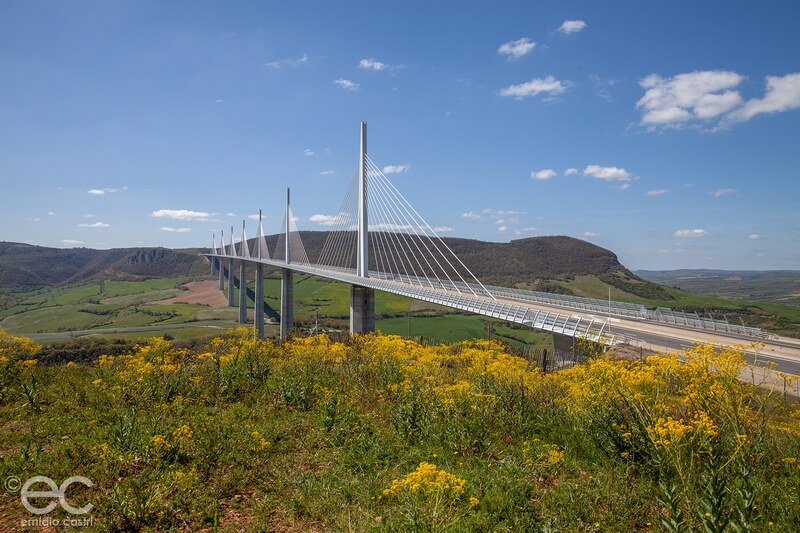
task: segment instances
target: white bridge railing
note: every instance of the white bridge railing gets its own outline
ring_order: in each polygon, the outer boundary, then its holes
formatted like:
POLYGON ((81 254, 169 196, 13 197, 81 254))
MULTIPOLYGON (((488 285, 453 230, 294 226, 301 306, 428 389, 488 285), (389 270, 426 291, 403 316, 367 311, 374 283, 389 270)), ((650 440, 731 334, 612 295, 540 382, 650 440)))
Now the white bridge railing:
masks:
POLYGON ((456 288, 449 289, 424 287, 418 283, 412 283, 412 279, 397 281, 397 275, 393 275, 393 279, 387 279, 378 272, 370 272, 370 277, 365 278, 356 275, 352 269, 326 267, 300 263, 286 263, 280 260, 248 258, 233 255, 216 253, 204 255, 210 258, 241 260, 256 263, 260 263, 278 268, 287 268, 296 271, 404 296, 464 311, 494 318, 547 332, 556 333, 610 345, 614 343, 614 337, 605 333, 606 323, 601 320, 593 319, 541 310, 526 306, 497 301, 489 297, 475 296, 472 292, 460 291, 456 288))

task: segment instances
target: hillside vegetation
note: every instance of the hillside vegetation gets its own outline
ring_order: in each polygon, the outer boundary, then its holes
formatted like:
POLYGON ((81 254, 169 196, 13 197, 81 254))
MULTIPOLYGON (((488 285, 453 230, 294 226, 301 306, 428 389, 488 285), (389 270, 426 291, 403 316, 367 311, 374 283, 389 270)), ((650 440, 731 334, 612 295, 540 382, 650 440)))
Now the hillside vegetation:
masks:
POLYGON ((728 298, 779 303, 800 307, 800 271, 751 271, 690 269, 663 271, 636 271, 637 275, 653 282, 682 289, 693 293, 728 298))
MULTIPOLYGON (((615 254, 610 251, 585 241, 565 236, 545 236, 513 240, 507 243, 488 242, 471 239, 445 237, 441 239, 482 283, 512 287, 516 286, 538 290, 570 292, 553 281, 567 281, 579 276, 591 275, 602 279, 607 283, 628 293, 645 298, 669 300, 672 296, 658 285, 641 279, 620 264, 615 254)), ((329 232, 300 232, 304 247, 311 262, 316 262, 323 248, 329 232)), ((425 245, 415 245, 416 238, 408 237, 406 247, 409 255, 425 256, 425 245)), ((278 235, 267 237, 267 243, 270 250, 283 250, 277 244, 278 235)), ((425 270, 425 260, 413 268, 425 270)), ((399 257, 399 264, 411 270, 399 257)), ((370 255, 371 264, 375 264, 375 256, 370 255)), ((370 248, 372 254, 377 247, 373 244, 370 248)), ((342 237, 341 241, 347 241, 349 237, 342 237)))
MULTIPOLYGON (((247 330, 235 330, 196 349, 180 348, 157 338, 117 356, 102 355, 96 363, 44 366, 33 357, 39 347, 25 339, 0 335, 0 475, 5 479, 45 475, 59 481, 78 474, 93 480, 93 488, 77 486, 69 491, 72 506, 93 503, 91 531, 217 530, 222 531, 529 531, 552 530, 611 531, 795 531, 800 523, 800 411, 777 395, 737 381, 743 363, 738 351, 696 347, 679 356, 652 357, 640 363, 598 358, 572 369, 545 375, 491 341, 473 341, 450 346, 423 346, 395 337, 359 335, 343 345, 323 336, 291 340, 281 346, 253 339, 247 330)), ((16 493, 0 492, 5 528, 29 517, 16 493)), ((50 513, 55 519, 69 516, 59 509, 50 513)))
MULTIPOLYGON (((628 293, 646 298, 668 300, 672 297, 658 285, 642 280, 620 264, 613 253, 590 243, 569 237, 556 236, 526 238, 504 243, 483 242, 478 240, 446 237, 442 239, 482 283, 570 292, 552 280, 570 280, 583 275, 595 276, 628 293)), ((35 288, 104 279, 122 279, 126 280, 206 274, 207 262, 198 255, 199 251, 176 251, 160 248, 140 248, 101 250, 81 248, 64 249, 48 248, 16 243, 0 242, 0 288, 35 288)), ((299 232, 311 263, 317 261, 329 232, 299 232)), ((268 249, 282 258, 277 235, 267 236, 268 249)), ((413 237, 408 237, 408 246, 416 255, 420 254, 413 237)), ((375 264, 374 254, 370 260, 375 264)))
POLYGON ((10 242, 0 242, 0 288, 36 288, 85 282, 91 280, 136 280, 167 277, 200 275, 208 272, 207 262, 195 252, 184 252, 161 248, 128 248, 105 250, 97 250, 86 248, 50 248, 10 242))

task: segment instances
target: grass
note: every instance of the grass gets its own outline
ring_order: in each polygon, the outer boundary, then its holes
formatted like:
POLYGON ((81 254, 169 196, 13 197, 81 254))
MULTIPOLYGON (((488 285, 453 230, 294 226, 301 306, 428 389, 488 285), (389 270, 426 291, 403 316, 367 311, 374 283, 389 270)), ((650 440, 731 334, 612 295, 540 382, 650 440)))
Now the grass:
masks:
MULTIPOLYGON (((180 530, 249 531, 794 531, 800 521, 800 437, 798 408, 775 395, 737 381, 740 353, 717 354, 703 346, 683 354, 684 362, 669 356, 628 363, 600 357, 571 370, 542 375, 524 360, 504 353, 500 344, 473 341, 451 346, 422 346, 394 337, 368 335, 340 345, 325 338, 297 338, 281 346, 252 339, 248 330, 236 330, 190 350, 157 338, 119 357, 101 357, 96 363, 40 366, 31 359, 37 348, 26 340, 0 335, 0 477, 46 475, 59 483, 73 474, 88 477, 95 486, 71 488, 68 499, 75 506, 93 503, 91 531, 157 531, 180 530)), ((30 516, 15 493, 0 492, 0 529, 15 529, 30 516)), ((47 516, 67 518, 58 508, 47 516)))
POLYGON ((519 347, 543 348, 552 349, 552 338, 550 334, 536 332, 529 329, 513 329, 503 325, 504 323, 496 320, 474 315, 451 314, 440 316, 414 316, 383 319, 376 321, 376 329, 386 334, 414 337, 423 337, 444 342, 456 342, 484 338, 495 338, 519 347), (486 327, 491 324, 491 331, 486 327))
MULTIPOLYGON (((154 333, 164 331, 163 325, 176 325, 198 320, 235 320, 238 314, 237 308, 211 308, 207 306, 183 304, 169 305, 148 305, 153 301, 164 299, 181 293, 179 277, 132 282, 105 281, 102 287, 94 282, 76 286, 1 295, 9 307, 0 310, 0 326, 11 332, 24 334, 53 333, 76 330, 137 328, 129 333, 141 334, 140 328, 150 325, 154 333)), ((800 308, 767 302, 744 302, 694 294, 672 288, 665 288, 676 299, 669 301, 648 300, 612 287, 612 299, 640 303, 651 307, 664 306, 699 311, 709 310, 718 319, 724 314, 731 323, 739 323, 740 317, 748 325, 761 327, 783 335, 800 336, 800 308)), ((455 316, 449 309, 378 291, 376 295, 376 311, 379 327, 389 332, 404 334, 408 331, 406 316, 409 312, 422 315, 413 317, 413 334, 448 341, 485 337, 486 318, 455 316)), ((307 275, 294 274, 295 321, 300 328, 311 328, 317 316, 327 328, 346 329, 349 315, 349 288, 346 284, 328 281, 307 275)), ((577 276, 573 281, 558 282, 576 295, 606 299, 609 286, 594 276, 577 276)), ((498 323, 494 332, 513 344, 546 347, 549 343, 548 338, 536 333, 505 329, 498 323)), ((265 302, 274 311, 267 315, 277 318, 280 307, 280 278, 278 272, 265 279, 265 302)), ((234 305, 238 307, 239 289, 234 291, 234 305)), ((252 281, 247 287, 254 293, 252 281)))

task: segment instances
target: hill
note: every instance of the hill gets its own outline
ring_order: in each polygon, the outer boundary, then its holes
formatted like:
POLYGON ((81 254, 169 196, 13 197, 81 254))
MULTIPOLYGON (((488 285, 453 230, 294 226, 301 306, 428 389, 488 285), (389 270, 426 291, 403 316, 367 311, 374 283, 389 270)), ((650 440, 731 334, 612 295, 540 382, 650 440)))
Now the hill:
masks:
POLYGON ((86 248, 59 249, 9 242, 0 242, 0 288, 37 288, 104 279, 134 281, 143 279, 194 275, 207 272, 205 260, 198 256, 197 252, 176 251, 164 248, 126 248, 106 250, 97 250, 86 248))
MULTIPOLYGON (((668 301, 674 299, 671 294, 658 285, 642 279, 623 266, 613 252, 582 240, 564 236, 545 236, 513 240, 507 243, 489 242, 472 239, 443 237, 442 241, 451 249, 482 283, 564 293, 572 293, 564 282, 583 276, 590 276, 630 294, 649 299, 668 301)), ((306 252, 311 262, 317 262, 329 232, 303 231, 300 235, 306 252)), ((267 236, 267 244, 270 251, 278 250, 282 254, 282 247, 277 247, 278 235, 267 236)), ((423 246, 414 244, 415 239, 408 237, 407 250, 418 255, 423 246)), ((371 253, 377 246, 370 244, 371 253)), ((375 258, 371 255, 371 264, 375 264, 375 258)))
MULTIPOLYGON (((591 276, 628 293, 645 298, 667 300, 673 298, 663 288, 640 278, 621 265, 613 252, 581 240, 562 236, 548 236, 513 240, 507 243, 487 242, 471 239, 445 237, 441 239, 483 283, 566 293, 571 291, 560 282, 572 280, 579 276, 591 276)), ((103 279, 128 280, 195 275, 206 272, 205 260, 200 257, 197 250, 179 251, 162 248, 127 248, 100 250, 84 248, 58 249, 8 242, 0 242, 0 288, 36 288, 103 279)), ((329 232, 309 231, 300 234, 310 261, 317 262, 329 232)), ((277 248, 278 234, 266 237, 269 249, 274 252, 277 248)), ((407 247, 416 248, 414 241, 410 239, 407 247)))
POLYGON ((704 269, 681 269, 665 271, 636 271, 637 275, 653 282, 682 289, 693 293, 728 298, 773 302, 796 306, 800 306, 800 270, 767 271, 712 270, 704 269))

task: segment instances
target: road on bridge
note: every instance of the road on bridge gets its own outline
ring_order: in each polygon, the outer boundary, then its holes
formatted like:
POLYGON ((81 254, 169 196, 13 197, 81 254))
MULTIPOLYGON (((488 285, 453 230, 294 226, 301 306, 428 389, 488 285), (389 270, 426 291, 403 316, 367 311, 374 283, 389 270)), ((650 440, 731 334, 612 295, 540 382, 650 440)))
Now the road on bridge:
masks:
MULTIPOLYGON (((719 331, 709 331, 668 324, 656 323, 642 319, 594 314, 564 307, 536 304, 537 309, 562 313, 568 309, 573 316, 606 321, 608 325, 605 333, 621 337, 628 344, 657 352, 677 351, 691 347, 696 343, 712 343, 728 346, 743 346, 748 355, 750 362, 760 366, 770 362, 774 363, 779 371, 800 376, 800 340, 787 337, 776 336, 766 339, 738 336, 719 331)), ((527 303, 520 300, 505 298, 498 300, 518 305, 527 303)))

